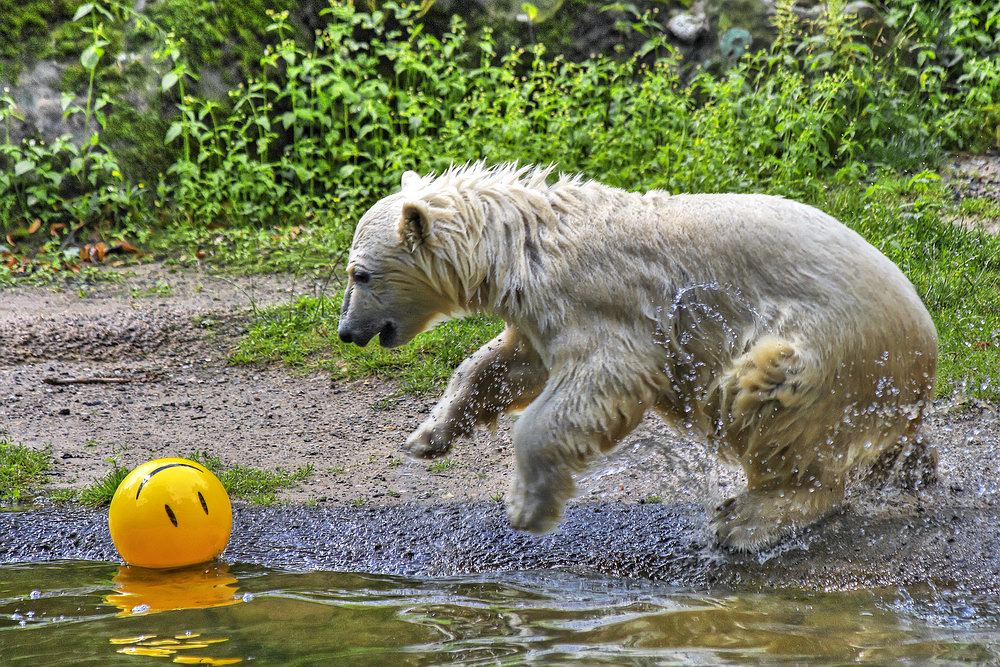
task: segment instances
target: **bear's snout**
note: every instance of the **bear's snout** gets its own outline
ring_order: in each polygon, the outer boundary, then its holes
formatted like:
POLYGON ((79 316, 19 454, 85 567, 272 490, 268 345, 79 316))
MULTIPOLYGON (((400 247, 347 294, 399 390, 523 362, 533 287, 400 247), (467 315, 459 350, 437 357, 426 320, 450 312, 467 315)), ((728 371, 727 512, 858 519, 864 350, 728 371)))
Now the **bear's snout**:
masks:
POLYGON ((380 325, 366 321, 359 324, 351 324, 349 320, 342 320, 338 327, 338 335, 341 341, 348 344, 354 344, 360 347, 365 347, 377 334, 380 338, 380 344, 384 347, 392 347, 399 343, 396 339, 397 326, 390 321, 380 325))
POLYGON ((338 327, 338 337, 345 343, 350 344, 352 343, 361 347, 365 347, 368 343, 378 332, 377 330, 367 331, 362 331, 367 327, 353 327, 346 323, 342 322, 338 327))

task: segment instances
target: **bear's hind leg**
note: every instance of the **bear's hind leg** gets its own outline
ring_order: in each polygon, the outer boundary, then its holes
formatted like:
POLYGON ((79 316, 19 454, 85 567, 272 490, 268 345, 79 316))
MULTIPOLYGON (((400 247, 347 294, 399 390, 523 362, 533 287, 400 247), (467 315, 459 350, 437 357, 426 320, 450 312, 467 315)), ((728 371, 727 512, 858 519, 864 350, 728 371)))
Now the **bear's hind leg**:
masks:
POLYGON ((914 492, 932 485, 938 481, 937 469, 938 455, 936 448, 929 445, 920 435, 902 438, 899 443, 882 452, 871 465, 862 478, 864 484, 876 489, 881 489, 888 483, 898 463, 900 485, 904 491, 914 492))
POLYGON ((822 442, 826 432, 816 405, 823 392, 815 390, 819 377, 808 350, 781 338, 766 335, 755 342, 747 352, 736 359, 720 384, 722 400, 720 413, 726 418, 723 443, 741 463, 748 480, 748 490, 722 503, 716 510, 711 526, 719 545, 732 551, 751 552, 772 545, 794 530, 816 522, 842 502, 844 497, 843 471, 821 454, 821 449, 807 443, 822 442))
POLYGON ((727 549, 738 552, 753 552, 776 543, 791 532, 820 520, 842 502, 844 497, 844 486, 842 482, 825 482, 812 478, 794 486, 750 489, 735 497, 727 500, 717 507, 711 526, 718 544, 727 549))

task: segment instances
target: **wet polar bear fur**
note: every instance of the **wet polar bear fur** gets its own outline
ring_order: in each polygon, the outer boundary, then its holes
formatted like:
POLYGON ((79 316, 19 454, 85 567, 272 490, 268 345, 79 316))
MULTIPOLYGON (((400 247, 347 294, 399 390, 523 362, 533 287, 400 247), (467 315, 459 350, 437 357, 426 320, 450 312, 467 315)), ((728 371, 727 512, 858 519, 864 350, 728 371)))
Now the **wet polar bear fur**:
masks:
POLYGON ((817 521, 842 501, 848 474, 859 468, 878 479, 895 465, 910 480, 932 480, 936 458, 915 433, 934 385, 937 351, 935 327, 910 282, 890 260, 837 220, 815 208, 774 196, 725 194, 671 196, 658 190, 639 195, 570 175, 549 183, 550 169, 475 164, 453 168, 436 177, 405 173, 400 192, 380 200, 361 219, 354 237, 339 331, 343 340, 364 345, 377 334, 385 347, 400 345, 444 319, 476 312, 495 313, 507 323, 504 331, 461 364, 432 413, 407 440, 408 451, 421 458, 442 455, 456 441, 505 412, 524 411, 511 430, 517 465, 507 503, 509 522, 516 528, 540 533, 554 528, 574 490, 573 476, 596 456, 612 449, 652 408, 668 421, 704 435, 723 460, 743 466, 749 488, 718 506, 711 525, 719 545, 748 552, 779 541, 788 532, 817 521))

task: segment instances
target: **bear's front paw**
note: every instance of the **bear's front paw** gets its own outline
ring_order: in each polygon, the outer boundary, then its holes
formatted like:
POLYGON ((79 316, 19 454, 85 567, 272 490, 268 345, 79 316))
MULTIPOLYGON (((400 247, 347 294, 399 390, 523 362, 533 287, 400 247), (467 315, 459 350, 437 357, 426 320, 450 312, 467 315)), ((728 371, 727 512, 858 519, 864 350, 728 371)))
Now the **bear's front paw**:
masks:
POLYGON ((562 515, 563 503, 552 494, 546 491, 536 492, 529 492, 525 490, 525 484, 516 478, 507 503, 507 514, 509 522, 512 528, 538 534, 542 534, 550 531, 556 527, 562 515))
POLYGON ((434 458, 444 455, 450 450, 454 437, 450 429, 433 419, 428 419, 407 438, 404 447, 410 455, 419 458, 434 458))

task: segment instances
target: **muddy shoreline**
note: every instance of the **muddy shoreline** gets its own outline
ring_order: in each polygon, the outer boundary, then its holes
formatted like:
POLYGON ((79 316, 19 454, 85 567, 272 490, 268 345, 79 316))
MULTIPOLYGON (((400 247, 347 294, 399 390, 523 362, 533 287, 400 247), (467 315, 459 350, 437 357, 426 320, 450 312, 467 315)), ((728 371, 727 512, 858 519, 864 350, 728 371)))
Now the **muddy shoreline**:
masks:
MULTIPOLYGON (((683 587, 751 586, 841 590, 922 583, 989 591, 1000 591, 1000 459, 997 455, 1000 406, 937 404, 925 432, 941 454, 941 484, 916 496, 885 490, 852 489, 847 507, 820 526, 762 558, 723 555, 707 546, 707 511, 741 485, 739 474, 721 467, 703 445, 649 417, 615 452, 579 478, 579 495, 559 530, 540 539, 509 530, 498 498, 506 491, 512 460, 506 422, 496 434, 483 433, 454 447, 445 470, 403 456, 402 442, 433 404, 434 396, 400 397, 396 387, 375 380, 336 384, 322 374, 302 376, 280 367, 231 366, 226 358, 256 307, 287 301, 323 286, 286 277, 230 278, 149 265, 134 269, 119 282, 78 289, 20 288, 0 292, 0 437, 51 452, 55 463, 48 488, 81 487, 104 475, 111 455, 130 467, 150 458, 206 452, 228 462, 289 469, 312 463, 314 475, 282 496, 282 506, 264 508, 238 503, 227 561, 298 570, 325 569, 430 576, 554 568, 658 579, 683 587), (142 379, 124 384, 51 384, 51 379, 125 375, 142 379)), ((106 513, 67 505, 47 505, 27 511, 0 511, 0 563, 62 559, 117 560, 106 529, 106 513)))
MULTIPOLYGON (((225 561, 298 571, 318 569, 406 576, 442 576, 550 569, 628 578, 648 578, 688 589, 745 588, 782 588, 833 591, 929 584, 943 588, 1000 593, 1000 511, 967 509, 916 512, 908 516, 862 516, 848 509, 763 557, 721 554, 707 545, 705 508, 697 504, 647 505, 618 503, 575 505, 558 531, 539 538, 510 530, 499 503, 451 503, 403 505, 375 508, 285 506, 265 508, 239 504, 235 509, 233 537, 223 557, 225 561)), ((0 564, 69 559, 118 562, 107 531, 106 514, 96 510, 55 508, 0 513, 0 564)))

